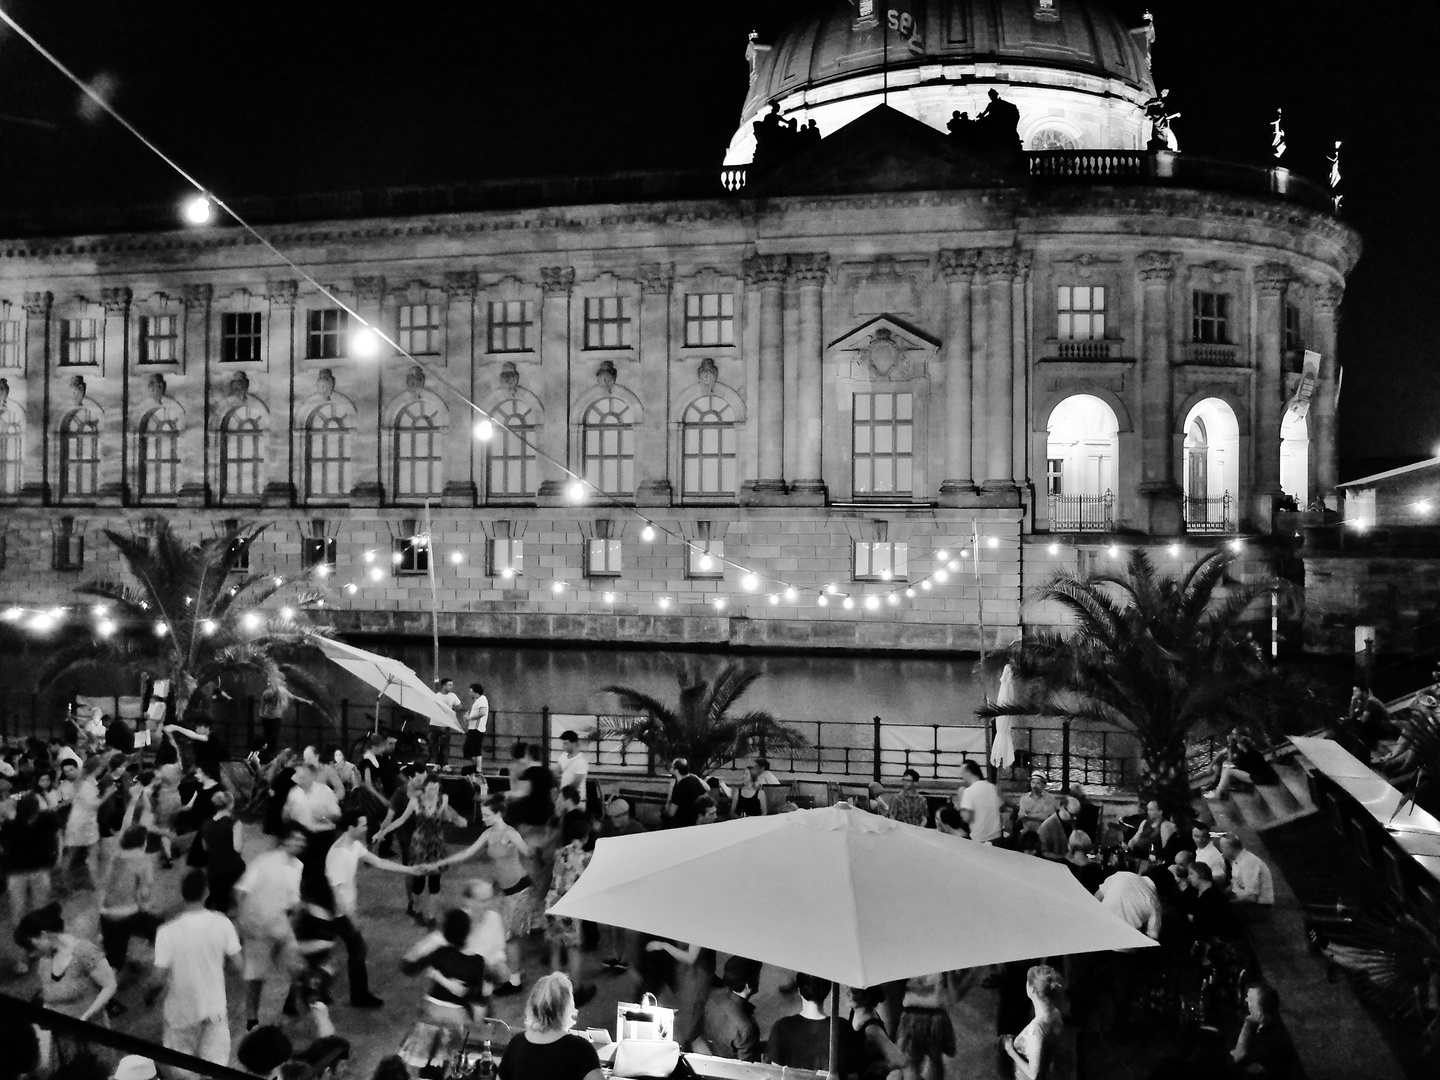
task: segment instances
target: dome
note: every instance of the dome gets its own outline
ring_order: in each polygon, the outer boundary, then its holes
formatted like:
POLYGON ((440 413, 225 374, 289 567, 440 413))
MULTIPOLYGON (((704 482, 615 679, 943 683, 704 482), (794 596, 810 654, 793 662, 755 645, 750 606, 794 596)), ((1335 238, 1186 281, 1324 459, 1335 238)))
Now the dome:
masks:
POLYGON ((1129 27, 1101 0, 827 0, 782 31, 770 45, 754 40, 747 49, 751 67, 750 86, 726 164, 740 164, 754 155, 750 124, 775 101, 784 115, 803 124, 813 117, 824 135, 883 101, 942 130, 954 110, 978 114, 991 87, 1022 110, 1021 136, 1028 148, 1134 149, 1142 147, 1149 134, 1142 103, 1156 93, 1148 65, 1152 26, 1129 27))

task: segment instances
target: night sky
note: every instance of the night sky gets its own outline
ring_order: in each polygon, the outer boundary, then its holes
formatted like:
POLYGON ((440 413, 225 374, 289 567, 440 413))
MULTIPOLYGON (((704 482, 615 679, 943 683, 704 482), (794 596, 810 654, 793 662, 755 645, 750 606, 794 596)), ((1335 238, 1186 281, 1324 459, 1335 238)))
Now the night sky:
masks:
MULTIPOLYGON (((250 0, 241 4, 188 0, 0 0, 5 8, 84 78, 101 80, 123 113, 223 197, 539 174, 719 166, 746 90, 745 39, 752 28, 766 41, 813 0, 545 0, 382 3, 371 0, 250 0)), ((1342 333, 1341 452, 1347 479, 1369 468, 1371 459, 1424 457, 1440 439, 1440 367, 1431 360, 1440 330, 1436 259, 1440 230, 1433 82, 1440 5, 1430 0, 1153 0, 1158 30, 1153 71, 1182 115, 1175 128, 1184 152, 1264 163, 1274 109, 1284 107, 1291 169, 1321 179, 1332 140, 1344 139, 1345 215, 1364 235, 1367 249, 1347 292, 1342 333)), ((0 206, 42 208, 64 202, 99 206, 178 199, 185 185, 115 124, 82 108, 79 93, 6 29, 0 28, 0 206)), ((1137 24, 1145 4, 1118 1, 1113 5, 1137 24)))

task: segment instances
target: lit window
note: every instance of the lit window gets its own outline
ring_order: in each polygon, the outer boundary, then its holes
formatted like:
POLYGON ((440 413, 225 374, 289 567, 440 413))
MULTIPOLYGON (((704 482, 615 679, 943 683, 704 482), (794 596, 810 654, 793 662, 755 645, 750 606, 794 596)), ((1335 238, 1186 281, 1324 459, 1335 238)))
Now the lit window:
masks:
POLYGON ((428 573, 430 566, 430 546, 427 538, 419 535, 419 522, 413 519, 406 519, 400 523, 402 535, 392 541, 392 556, 399 556, 393 560, 397 575, 419 575, 428 573))
POLYGON ((348 312, 338 308, 309 309, 307 316, 306 359, 335 359, 347 355, 343 340, 348 326, 348 312))
POLYGON ((719 396, 710 395, 697 399, 686 408, 682 417, 682 496, 690 498, 734 494, 737 482, 737 435, 733 410, 729 403, 719 396))
POLYGON ((488 352, 495 353, 533 352, 536 347, 533 337, 534 301, 493 301, 489 303, 488 342, 488 352))
POLYGON ((1047 458, 1046 490, 1048 495, 1060 495, 1064 493, 1064 458, 1047 458))
POLYGON ((65 501, 95 497, 99 488, 99 418, 89 406, 82 405, 68 414, 61 422, 60 463, 61 499, 65 501))
POLYGON ((517 538, 498 537, 490 540, 489 563, 489 572, 491 576, 500 577, 506 576, 506 571, 510 571, 510 576, 517 576, 523 571, 523 541, 517 538))
POLYGON ((223 419, 221 427, 221 502, 258 498, 263 491, 265 426, 263 414, 257 409, 248 405, 233 409, 223 419))
POLYGON ((20 491, 22 479, 24 432, 23 418, 15 406, 7 406, 0 414, 0 495, 16 495, 20 491))
POLYGON ((700 520, 697 524, 697 532, 694 542, 688 547, 687 572, 691 578, 721 578, 724 574, 724 543, 722 539, 712 538, 714 531, 714 522, 700 520))
POLYGON ((255 362, 261 360, 261 341, 262 317, 260 312, 234 312, 222 314, 221 355, 222 362, 255 362))
POLYGON ((703 294, 686 294, 685 343, 687 347, 730 346, 734 344, 734 295, 730 293, 707 293, 703 294))
POLYGON ((487 471, 489 496, 493 497, 520 497, 534 494, 538 484, 538 469, 536 445, 537 428, 530 408, 513 398, 503 402, 491 412, 495 433, 489 444, 487 471))
POLYGON ((585 298, 585 327, 584 340, 586 349, 627 349, 632 347, 632 322, 629 312, 629 298, 624 297, 585 298))
POLYGON ((1057 291, 1057 338, 1064 340, 1099 340, 1105 338, 1105 288, 1098 286, 1060 286, 1057 291))
POLYGON ((142 316, 140 320, 139 343, 139 364, 174 363, 178 358, 178 318, 174 315, 142 316))
POLYGON ((21 349, 20 324, 18 320, 0 320, 0 368, 17 368, 21 366, 21 349))
POLYGON ((395 492, 398 498, 415 498, 438 497, 443 491, 442 465, 442 448, 445 426, 435 406, 422 400, 411 403, 400 412, 395 421, 395 492))
MULTIPOLYGON (((250 565, 250 541, 237 535, 230 543, 228 553, 230 573, 244 573, 249 571, 250 565)), ((225 519, 224 526, 227 534, 234 534, 239 530, 241 522, 237 519, 225 519)))
POLYGON ((302 568, 308 571, 323 568, 333 572, 337 564, 337 542, 335 538, 319 536, 304 538, 302 545, 302 568))
POLYGON ((140 467, 140 495, 142 500, 174 498, 179 492, 180 451, 179 446, 180 425, 179 418, 166 407, 162 406, 153 410, 141 420, 139 431, 140 467))
POLYGON ((866 393, 854 395, 852 443, 852 491, 857 497, 911 493, 913 468, 913 396, 908 393, 866 393))
POLYGON ((584 416, 582 436, 585 481, 601 493, 615 495, 632 493, 634 485, 634 430, 629 407, 623 400, 612 396, 604 398, 590 406, 584 416))
POLYGON ((908 544, 887 541, 862 542, 854 544, 854 579, 859 580, 906 580, 908 576, 908 544))
POLYGON ((592 576, 603 576, 618 577, 621 572, 621 540, 609 538, 609 521, 596 521, 597 531, 607 534, 588 540, 587 559, 587 575, 592 576))
POLYGON ((1221 293, 1196 291, 1192 295, 1192 341, 1196 343, 1217 344, 1231 344, 1229 328, 1229 295, 1221 293))
POLYGON ((60 366, 87 366, 97 364, 97 321, 93 319, 66 319, 61 322, 60 349, 60 366))
POLYGON ((399 311, 397 342, 402 350, 412 355, 437 354, 441 342, 438 305, 419 304, 402 306, 399 311))
POLYGON ((82 569, 84 565, 84 535, 75 531, 74 518, 69 516, 60 518, 60 527, 53 535, 52 567, 58 571, 73 571, 82 569))
POLYGON ((349 490, 348 477, 354 431, 347 416, 332 402, 327 402, 311 413, 305 428, 305 459, 306 493, 308 498, 332 499, 345 496, 349 490))

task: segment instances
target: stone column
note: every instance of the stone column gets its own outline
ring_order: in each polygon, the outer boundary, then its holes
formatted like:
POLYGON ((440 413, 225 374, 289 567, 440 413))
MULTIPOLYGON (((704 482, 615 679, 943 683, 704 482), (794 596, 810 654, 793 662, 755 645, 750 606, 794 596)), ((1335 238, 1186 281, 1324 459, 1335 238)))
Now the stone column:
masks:
POLYGON ((1029 382, 1028 281, 1033 255, 1027 251, 1017 252, 1016 274, 1012 284, 1012 411, 1011 421, 1012 441, 1012 473, 1018 486, 1024 488, 1030 486, 1029 457, 1029 382))
POLYGON ((1012 284, 1017 271, 1016 257, 1012 251, 991 251, 987 257, 987 288, 989 304, 986 394, 987 430, 986 478, 982 488, 987 494, 1007 496, 1016 491, 1014 472, 1012 427, 1014 382, 1013 359, 1013 307, 1012 284))
POLYGON ((295 316, 298 286, 294 279, 268 282, 266 296, 269 306, 266 323, 264 388, 259 390, 270 411, 266 459, 266 484, 262 494, 262 506, 266 508, 285 508, 296 504, 297 483, 303 485, 303 478, 298 478, 296 457, 298 434, 295 429, 301 418, 297 415, 295 347, 295 316))
POLYGON ((1140 371, 1141 383, 1141 461, 1139 490, 1144 506, 1145 527, 1152 536, 1179 535, 1185 529, 1182 508, 1183 491, 1176 480, 1173 369, 1171 357, 1172 327, 1171 295, 1177 256, 1169 252, 1151 252, 1142 255, 1137 263, 1143 292, 1143 314, 1140 371))
MULTIPOLYGON (((573 266, 541 268, 542 300, 541 304, 540 373, 540 394, 544 415, 543 427, 539 437, 539 450, 553 462, 569 463, 570 347, 570 298, 576 275, 573 266)), ((564 504, 568 476, 558 467, 543 459, 538 464, 543 479, 537 491, 543 505, 564 504)), ((579 472, 579 462, 570 464, 579 472)))
POLYGON ((192 387, 195 374, 202 376, 199 409, 193 390, 187 396, 187 423, 180 437, 181 457, 187 473, 179 492, 179 505, 191 508, 203 507, 209 503, 213 470, 211 430, 211 317, 212 286, 207 283, 195 283, 184 286, 184 369, 187 385, 192 387))
POLYGON ((52 363, 50 321, 53 296, 50 292, 26 292, 24 296, 25 323, 22 364, 28 388, 34 385, 34 373, 39 371, 42 390, 38 400, 31 392, 25 394, 25 449, 22 465, 21 502, 27 505, 44 505, 49 499, 52 458, 59 455, 51 450, 56 438, 54 421, 51 415, 51 373, 52 363), (34 450, 39 447, 38 459, 34 450))
POLYGON ((978 490, 988 468, 990 421, 989 407, 990 363, 991 352, 990 331, 991 320, 989 298, 990 266, 985 252, 979 252, 971 300, 971 369, 970 422, 972 471, 978 490))
POLYGON ((791 275, 798 287, 798 356, 796 422, 790 429, 794 432, 798 478, 790 485, 791 503, 809 505, 825 505, 828 491, 823 479, 822 417, 823 413, 823 290, 828 274, 829 256, 825 254, 791 256, 791 275))
POLYGON ((972 434, 971 409, 973 384, 971 298, 977 258, 975 252, 958 250, 941 252, 940 270, 946 282, 947 329, 944 356, 946 387, 945 421, 946 425, 944 478, 939 490, 939 503, 946 506, 960 505, 963 497, 975 493, 972 463, 972 434))
POLYGON ((1337 421, 1335 395, 1338 366, 1337 343, 1337 314, 1343 295, 1343 285, 1326 285, 1317 290, 1314 308, 1314 324, 1316 349, 1320 354, 1320 367, 1310 410, 1314 422, 1311 426, 1311 442, 1314 449, 1314 487, 1311 495, 1319 494, 1332 509, 1336 509, 1336 485, 1338 481, 1337 452, 1337 421))
MULTIPOLYGON (((444 279, 445 305, 445 329, 443 362, 447 380, 463 391, 470 400, 475 400, 477 383, 475 337, 475 299, 479 291, 478 273, 474 271, 447 272, 444 279)), ((444 481, 441 505, 448 507, 474 507, 477 501, 475 425, 480 418, 469 405, 442 391, 448 410, 448 425, 444 445, 443 469, 444 481)))
POLYGON ((118 376, 121 393, 119 416, 120 439, 118 449, 102 437, 100 441, 100 480, 97 505, 124 506, 129 500, 131 470, 138 467, 137 455, 132 445, 135 424, 131 416, 129 333, 131 290, 126 287, 107 287, 100 290, 104 314, 101 369, 102 385, 118 376))
MULTIPOLYGON (((349 501, 354 506, 380 506, 385 500, 385 491, 394 484, 391 474, 393 443, 385 422, 385 406, 387 398, 384 376, 387 367, 400 367, 402 379, 411 365, 407 360, 402 366, 388 364, 392 354, 391 347, 381 341, 376 356, 369 358, 355 358, 353 363, 357 418, 353 459, 352 488, 349 501)), ((389 335, 394 333, 394 320, 389 318, 385 302, 385 279, 381 276, 356 277, 353 282, 354 306, 360 317, 371 326, 389 335)), ((349 340, 341 343, 342 355, 351 356, 349 340)), ((360 328, 359 323, 353 320, 348 332, 353 336, 360 328)))
POLYGON ((672 499, 672 487, 669 477, 669 371, 670 305, 674 274, 673 264, 647 264, 640 267, 642 290, 640 315, 639 376, 635 390, 643 408, 642 423, 637 438, 635 502, 637 506, 670 506, 672 499))
POLYGON ((760 288, 757 396, 754 412, 758 427, 756 477, 743 481, 740 498, 741 503, 783 502, 786 486, 783 476, 784 427, 783 376, 783 295, 789 260, 786 255, 755 255, 745 261, 746 284, 760 288))
POLYGON ((1275 500, 1282 492, 1280 481, 1280 430, 1282 421, 1284 384, 1282 358, 1284 297, 1289 278, 1288 268, 1278 264, 1268 264, 1258 268, 1255 275, 1257 299, 1256 362, 1254 387, 1255 399, 1255 427, 1251 439, 1255 464, 1251 506, 1253 527, 1266 534, 1270 531, 1275 500))

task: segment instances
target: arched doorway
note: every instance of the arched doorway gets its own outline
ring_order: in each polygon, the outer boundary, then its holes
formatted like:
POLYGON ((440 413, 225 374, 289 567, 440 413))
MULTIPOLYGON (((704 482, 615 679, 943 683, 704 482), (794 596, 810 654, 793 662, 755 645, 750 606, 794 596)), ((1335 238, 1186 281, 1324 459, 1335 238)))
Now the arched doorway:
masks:
POLYGON ((1235 528, 1235 508, 1239 493, 1239 425, 1231 407, 1221 399, 1205 398, 1192 407, 1185 421, 1183 484, 1186 529, 1191 532, 1219 532, 1235 528))
POLYGON ((1280 436, 1281 440, 1280 457, 1280 484, 1286 495, 1293 497, 1298 507, 1303 510, 1308 504, 1309 493, 1308 480, 1309 465, 1308 424, 1306 416, 1292 404, 1287 410, 1282 421, 1280 436))
POLYGON ((1119 425, 1115 414, 1109 405, 1097 396, 1080 394, 1066 398, 1053 409, 1049 419, 1046 454, 1047 461, 1046 478, 1050 529, 1057 531, 1105 531, 1112 527, 1119 425))

